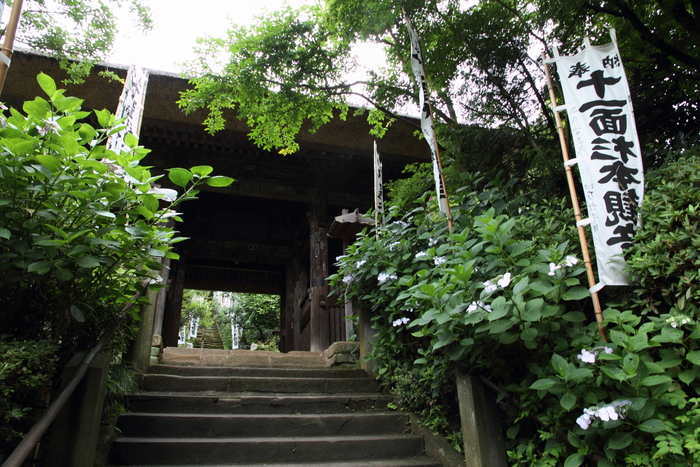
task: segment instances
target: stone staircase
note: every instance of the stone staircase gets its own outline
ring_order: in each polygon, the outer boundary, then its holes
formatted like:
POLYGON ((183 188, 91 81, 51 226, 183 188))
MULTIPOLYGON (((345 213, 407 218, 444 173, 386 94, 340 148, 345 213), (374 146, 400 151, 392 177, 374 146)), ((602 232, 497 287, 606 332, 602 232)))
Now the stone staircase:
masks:
POLYGON ((386 467, 438 467, 442 465, 423 456, 423 437, 407 433, 407 417, 386 408, 391 398, 377 391, 375 383, 362 370, 326 367, 327 359, 319 353, 305 352, 278 353, 254 351, 221 351, 201 349, 167 349, 161 357, 161 364, 151 366, 143 381, 144 393, 129 397, 130 412, 119 417, 118 424, 123 436, 114 442, 110 456, 111 466, 156 466, 197 465, 215 467, 271 466, 386 467))

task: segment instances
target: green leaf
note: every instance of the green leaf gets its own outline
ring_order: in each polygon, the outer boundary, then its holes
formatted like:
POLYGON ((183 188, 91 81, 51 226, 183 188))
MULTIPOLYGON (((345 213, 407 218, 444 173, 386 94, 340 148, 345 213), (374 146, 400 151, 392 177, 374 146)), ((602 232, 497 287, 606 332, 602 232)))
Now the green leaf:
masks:
POLYGON ((567 457, 567 458, 564 463, 564 467, 577 467, 583 464, 585 457, 583 454, 579 453, 574 453, 567 457))
POLYGON ((34 118, 40 121, 45 119, 49 117, 51 110, 50 106, 47 101, 41 98, 37 97, 32 101, 28 101, 23 104, 23 109, 25 113, 29 116, 34 118))
POLYGON ((87 268, 92 268, 99 267, 100 265, 99 261, 95 258, 91 256, 85 256, 80 258, 79 257, 76 261, 76 262, 80 267, 87 268))
POLYGON ((683 382, 686 384, 690 384, 691 382, 695 380, 696 376, 697 376, 695 371, 691 369, 687 370, 685 370, 680 373, 679 372, 678 378, 683 382))
POLYGON ((37 77, 37 81, 44 92, 47 94, 49 98, 53 99, 55 93, 57 89, 55 82, 50 76, 42 72, 37 77))
POLYGON ((98 122, 101 127, 105 128, 109 127, 112 121, 113 117, 114 117, 110 111, 105 109, 101 110, 95 110, 95 113, 98 119, 98 122))
POLYGON ((191 172, 195 175, 202 177, 209 175, 213 170, 213 167, 209 166, 195 166, 190 169, 191 172))
POLYGON ((568 362, 562 357, 558 354, 554 353, 551 358, 551 363, 553 368, 562 376, 564 376, 568 370, 568 362))
POLYGON ((171 182, 178 186, 182 187, 186 187, 192 179, 192 173, 186 169, 180 168, 173 168, 168 170, 168 176, 171 182))
POLYGON ((85 321, 85 317, 83 313, 77 306, 73 305, 70 308, 70 313, 73 318, 77 321, 81 323, 85 321))
POLYGON ((558 383, 559 382, 551 378, 543 378, 534 382, 530 387, 530 389, 537 390, 544 390, 548 389, 558 383))
POLYGON ((55 157, 50 155, 41 154, 36 156, 37 161, 47 168, 53 172, 58 172, 62 166, 59 160, 55 157))
POLYGON ((216 176, 210 178, 205 181, 206 184, 213 187, 225 187, 230 185, 236 180, 230 177, 220 176, 216 176))
POLYGON ((695 351, 691 351, 686 354, 686 359, 692 363, 696 365, 700 365, 700 350, 693 350, 695 351))
POLYGON ((4 228, 0 228, 0 238, 4 238, 7 239, 11 238, 11 233, 8 229, 4 228))
POLYGON ((581 300, 589 297, 590 293, 588 289, 582 286, 577 286, 579 287, 574 287, 565 291, 562 297, 563 300, 570 301, 581 300))
POLYGON ((618 450, 623 449, 630 445, 633 441, 633 437, 631 433, 625 432, 619 432, 612 435, 609 440, 607 444, 607 448, 618 450))
POLYGON ((537 338, 538 333, 536 329, 532 327, 529 328, 525 329, 521 332, 520 337, 523 341, 531 341, 537 338))
POLYGON ((669 376, 663 375, 652 375, 643 379, 640 384, 644 386, 654 386, 659 385, 665 383, 671 382, 672 380, 669 376))
POLYGON ((639 427, 640 430, 649 433, 656 433, 665 430, 665 425, 661 420, 657 419, 648 419, 640 424, 639 427))
POLYGON ((57 278, 61 281, 68 281, 72 279, 73 278, 73 274, 70 270, 59 267, 57 267, 55 271, 55 274, 57 278))
POLYGON ((574 395, 570 392, 566 392, 560 400, 560 404, 566 411, 570 411, 576 404, 577 400, 576 396, 574 395))
POLYGON ((108 218, 115 219, 116 217, 117 216, 113 213, 106 211, 93 211, 94 214, 99 216, 108 218))
POLYGON ((131 149, 132 149, 138 146, 138 138, 134 135, 130 133, 127 133, 124 138, 124 143, 131 149))
POLYGON ((38 274, 43 275, 47 273, 51 270, 52 262, 50 261, 41 261, 39 262, 31 263, 27 268, 29 272, 35 272, 38 274))

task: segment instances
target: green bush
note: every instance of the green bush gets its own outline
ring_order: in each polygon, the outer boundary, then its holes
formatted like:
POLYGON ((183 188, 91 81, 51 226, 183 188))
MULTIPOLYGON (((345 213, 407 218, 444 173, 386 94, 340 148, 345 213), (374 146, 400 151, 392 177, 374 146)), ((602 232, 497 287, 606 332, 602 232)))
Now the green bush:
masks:
POLYGON ((33 342, 6 340, 7 336, 0 336, 0 354, 3 358, 0 362, 0 426, 0 461, 4 459, 12 450, 19 439, 31 426, 36 419, 36 409, 43 406, 43 398, 51 390, 51 379, 55 366, 55 358, 56 346, 48 342, 33 342))
POLYGON ((377 361, 379 377, 392 382, 407 364, 418 368, 424 380, 430 380, 433 400, 452 385, 454 362, 464 362, 471 373, 482 375, 504 390, 499 399, 505 423, 510 465, 534 466, 595 464, 605 467, 620 465, 679 466, 699 465, 698 424, 700 380, 700 352, 697 307, 697 234, 695 218, 698 172, 697 162, 689 156, 648 177, 649 186, 638 242, 630 251, 630 271, 644 283, 640 290, 611 289, 608 294, 623 293, 603 314, 610 342, 605 342, 597 330, 573 225, 560 203, 547 203, 534 207, 509 202, 500 187, 466 185, 453 212, 455 230, 448 234, 445 221, 420 207, 360 236, 339 261, 339 273, 330 278, 336 284, 344 283, 361 304, 372 311, 376 338, 372 357, 377 361), (657 199, 668 202, 663 209, 654 206, 657 199))
MULTIPOLYGON (((0 255, 0 319, 7 334, 19 339, 60 341, 63 348, 91 347, 144 280, 162 267, 158 258, 178 259, 169 246, 183 239, 166 223, 181 220, 173 208, 182 201, 194 198, 200 183, 223 187, 234 181, 226 177, 210 177, 212 167, 169 168, 169 179, 182 191, 155 189, 152 184, 163 176, 154 176, 139 163, 150 151, 138 145, 133 134, 124 139, 130 150, 118 154, 107 148, 105 142, 123 128, 111 113, 105 110, 93 112, 99 128, 89 124, 91 113, 81 110, 82 99, 66 96, 49 76, 40 73, 37 80, 49 99, 38 97, 22 106, 26 116, 13 108, 0 116, 0 255)), ((139 307, 133 307, 131 313, 136 317, 139 307)))

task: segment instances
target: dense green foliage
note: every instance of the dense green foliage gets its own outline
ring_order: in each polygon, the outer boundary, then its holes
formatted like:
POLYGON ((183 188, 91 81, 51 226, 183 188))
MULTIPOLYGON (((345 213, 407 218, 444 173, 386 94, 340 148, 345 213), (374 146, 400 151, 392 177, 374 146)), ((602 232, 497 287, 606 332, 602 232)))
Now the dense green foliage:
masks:
MULTIPOLYGON (((182 239, 170 224, 181 220, 174 208, 183 201, 195 198, 200 184, 222 187, 234 182, 231 178, 210 175, 213 169, 207 166, 169 169, 168 178, 179 190, 154 188, 152 184, 164 175, 153 176, 140 162, 150 151, 138 145, 136 137, 130 134, 124 139, 130 150, 117 154, 106 146, 107 139, 122 129, 121 123, 107 110, 88 112, 81 109, 83 100, 65 94, 48 75, 40 74, 37 79, 47 98, 39 97, 24 103, 23 113, 13 108, 0 113, 0 243, 0 319, 3 335, 3 354, 8 356, 0 378, 3 389, 2 416, 25 428, 27 388, 48 390, 52 382, 53 360, 59 376, 67 359, 76 351, 92 348, 104 332, 115 324, 124 307, 156 277, 163 257, 177 259, 170 246, 182 239)), ((134 334, 139 306, 129 308, 127 318, 107 350, 118 358, 134 334)), ((16 434, 12 424, 7 436, 16 434)))
MULTIPOLYGON (((17 35, 17 40, 33 49, 47 53, 58 59, 61 67, 67 71, 72 82, 80 83, 88 76, 93 65, 107 59, 111 52, 118 32, 117 23, 117 16, 120 10, 127 7, 139 28, 145 31, 153 27, 149 8, 142 0, 130 0, 126 2, 117 0, 24 0, 17 35)), ((13 1, 9 0, 7 5, 12 6, 13 1)))
POLYGON ((43 407, 56 363, 55 355, 56 346, 49 342, 16 341, 8 340, 5 334, 0 339, 0 354, 2 358, 0 365, 0 461, 10 452, 15 440, 27 432, 36 418, 37 409, 43 407))
MULTIPOLYGON (((410 50, 403 12, 404 8, 422 39, 425 68, 440 140, 446 160, 452 158, 465 170, 493 174, 503 171, 505 178, 518 178, 540 198, 565 193, 554 121, 544 83, 541 53, 557 46, 565 55, 578 52, 585 36, 592 36, 594 44, 610 42, 608 28, 616 28, 620 49, 630 83, 639 133, 646 148, 662 148, 680 134, 696 134, 700 107, 700 54, 697 4, 689 0, 649 2, 633 0, 566 2, 546 0, 483 0, 476 2, 447 0, 326 0, 324 7, 290 9, 261 18, 256 26, 232 26, 228 37, 200 41, 200 59, 186 70, 194 87, 182 94, 180 104, 185 110, 208 109, 209 115, 204 123, 212 132, 223 128, 228 108, 249 125, 252 141, 264 148, 289 152, 299 149, 294 136, 307 129, 314 131, 331 118, 346 116, 350 97, 370 108, 369 119, 373 133, 381 135, 385 125, 405 114, 417 114, 418 90, 408 63, 410 50), (363 73, 354 46, 363 42, 372 42, 386 51, 387 64, 363 73)), ((662 163, 658 152, 645 151, 645 166, 662 163)))
POLYGON ((216 323, 218 329, 224 343, 225 348, 232 349, 234 340, 231 325, 235 326, 240 334, 236 337, 239 349, 249 349, 252 345, 259 350, 279 350, 279 335, 278 331, 280 323, 280 297, 267 295, 193 290, 186 290, 183 296, 183 304, 181 318, 181 325, 186 325, 189 330, 195 321, 201 327, 206 327, 216 323))
POLYGON ((528 206, 493 181, 486 185, 480 177, 464 176, 466 184, 453 210, 455 227, 450 235, 443 219, 430 215, 437 210, 425 201, 410 213, 395 208, 393 221, 361 236, 339 262, 341 271, 331 279, 349 285, 351 295, 372 311, 376 340, 373 354, 380 377, 390 383, 403 376, 410 365, 419 368, 423 381, 431 384, 433 400, 440 402, 452 390, 454 363, 463 362, 471 373, 484 376, 504 391, 499 397, 507 432, 510 465, 620 465, 685 466, 700 463, 699 429, 700 413, 700 352, 697 304, 698 276, 696 213, 698 200, 700 159, 691 151, 648 176, 648 204, 642 208, 642 225, 635 245, 628 253, 630 270, 644 288, 608 288, 603 316, 610 342, 604 342, 595 324, 573 224, 561 202, 528 206))

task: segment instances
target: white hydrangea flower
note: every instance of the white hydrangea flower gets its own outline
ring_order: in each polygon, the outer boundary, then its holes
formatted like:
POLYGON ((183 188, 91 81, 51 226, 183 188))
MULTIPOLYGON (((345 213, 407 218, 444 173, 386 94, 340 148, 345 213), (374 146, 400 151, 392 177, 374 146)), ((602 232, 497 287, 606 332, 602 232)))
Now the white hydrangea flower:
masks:
POLYGON ((560 269, 562 267, 559 265, 554 264, 556 263, 549 263, 549 266, 550 270, 548 274, 550 276, 554 276, 556 272, 556 270, 560 269))
POLYGON ((355 282, 355 276, 352 274, 347 274, 349 275, 344 276, 343 280, 342 280, 345 284, 349 285, 355 282))
POLYGON ((399 243, 401 242, 398 241, 394 242, 389 245, 389 249, 390 251, 394 251, 395 248, 401 244, 399 243))
POLYGON ((568 267, 572 267, 578 263, 579 261, 576 257, 569 255, 565 257, 565 265, 568 267))
POLYGON ((476 310, 481 309, 489 313, 493 310, 492 309, 490 305, 486 304, 482 301, 473 301, 468 307, 466 311, 467 313, 471 313, 476 310))
POLYGON ((491 293, 497 290, 498 288, 499 287, 495 284, 494 284, 489 280, 485 282, 484 281, 485 292, 487 293, 491 293))
POLYGON ((594 363, 596 360, 597 353, 593 353, 586 350, 587 349, 582 349, 581 354, 577 356, 578 358, 579 359, 585 363, 594 363))
POLYGON ((406 317, 403 317, 393 321, 392 324, 393 327, 398 327, 398 326, 407 324, 411 321, 410 319, 406 317))
POLYGON ((435 256, 434 261, 435 266, 439 266, 446 262, 448 258, 444 257, 436 257, 435 256))
POLYGON ((366 260, 361 260, 356 263, 356 267, 359 268, 363 266, 365 263, 366 265, 366 260))
POLYGON ((502 278, 497 281, 498 286, 502 288, 507 288, 511 281, 511 272, 506 272, 508 273, 504 274, 502 278))
POLYGON ((415 255, 415 258, 419 258, 425 256, 430 256, 427 252, 423 251, 419 252, 415 255))

